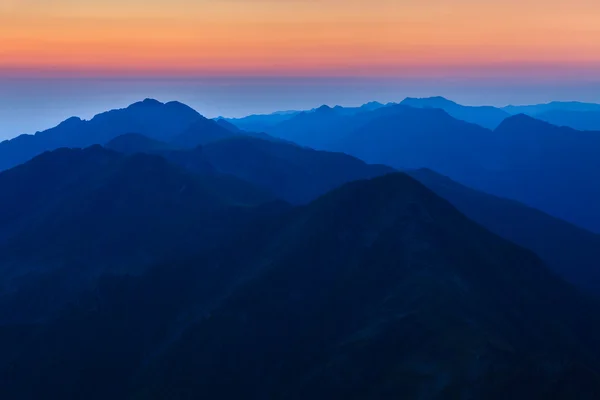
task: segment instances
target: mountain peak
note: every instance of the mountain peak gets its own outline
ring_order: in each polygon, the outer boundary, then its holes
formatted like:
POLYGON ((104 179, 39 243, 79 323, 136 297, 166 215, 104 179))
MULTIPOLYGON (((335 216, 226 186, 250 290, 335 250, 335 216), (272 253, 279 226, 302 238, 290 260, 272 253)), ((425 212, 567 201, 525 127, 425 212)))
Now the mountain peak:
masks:
POLYGON ((509 117, 502 121, 495 131, 498 132, 511 132, 526 130, 540 129, 557 128, 553 125, 544 121, 535 118, 525 114, 520 113, 509 117))
MULTIPOLYGON (((178 101, 171 101, 166 103, 165 102, 164 106, 171 109, 180 111, 185 112, 198 113, 196 110, 189 106, 185 104, 178 101)), ((157 102, 161 105, 163 103, 157 102)))
MULTIPOLYGON (((375 178, 350 182, 330 192, 313 203, 317 206, 320 202, 327 209, 334 204, 336 209, 342 204, 350 208, 379 210, 375 213, 383 218, 374 218, 384 221, 397 217, 396 213, 417 199, 427 202, 433 194, 420 183, 403 172, 393 172, 375 178)), ((359 211, 355 213, 348 210, 348 215, 359 215, 359 211)), ((369 214, 371 218, 374 214, 369 214)))
POLYGON ((148 98, 144 99, 144 100, 136 102, 127 107, 128 108, 149 107, 159 107, 164 105, 165 104, 155 99, 148 98))
POLYGON ((155 99, 149 98, 147 98, 143 100, 142 103, 148 105, 162 105, 165 104, 155 99))
POLYGON ((436 97, 418 98, 414 98, 408 97, 401 102, 400 104, 411 106, 421 107, 442 108, 452 106, 457 106, 458 104, 452 101, 440 96, 434 96, 436 97))
POLYGON ((325 114, 326 113, 331 113, 335 111, 334 109, 327 105, 323 105, 315 109, 315 113, 325 114))
POLYGON ((81 118, 74 116, 73 116, 61 122, 58 126, 60 127, 64 127, 77 124, 82 122, 83 121, 81 118))
POLYGON ((372 101, 367 103, 366 103, 361 106, 360 109, 368 111, 376 110, 376 109, 384 107, 384 104, 381 103, 376 101, 372 101))

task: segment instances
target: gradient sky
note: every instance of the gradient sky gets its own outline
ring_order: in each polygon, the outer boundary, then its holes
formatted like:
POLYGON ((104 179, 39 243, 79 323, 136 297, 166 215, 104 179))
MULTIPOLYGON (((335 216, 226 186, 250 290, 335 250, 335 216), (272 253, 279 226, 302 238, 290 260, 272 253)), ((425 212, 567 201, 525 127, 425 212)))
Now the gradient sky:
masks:
POLYGON ((74 71, 86 75, 138 74, 163 75, 330 75, 401 75, 460 74, 463 67, 471 75, 473 66, 487 67, 489 74, 495 75, 505 67, 513 74, 530 74, 530 64, 545 65, 545 74, 582 69, 591 71, 600 64, 600 1, 593 0, 269 0, 2 0, 0 7, 0 68, 13 73, 30 74, 44 72, 74 71))
MULTIPOLYGON (((262 108, 212 104, 205 113, 228 115, 270 109, 293 108, 303 101, 273 100, 277 81, 280 93, 299 79, 313 78, 309 85, 315 89, 312 97, 318 106, 320 96, 338 89, 339 96, 328 96, 340 103, 388 99, 383 78, 396 83, 389 87, 411 89, 397 92, 394 101, 403 95, 430 93, 432 82, 439 82, 439 94, 468 97, 490 103, 564 97, 593 100, 585 89, 600 82, 600 0, 175 0, 0 0, 0 107, 5 107, 0 113, 0 138, 17 134, 16 115, 27 110, 14 108, 37 104, 62 107, 60 115, 79 112, 86 103, 88 112, 105 104, 98 98, 128 100, 134 94, 161 94, 169 99, 194 95, 180 79, 194 80, 193 88, 214 93, 217 99, 229 97, 214 88, 222 87, 234 94, 236 85, 242 98, 252 89, 259 100, 262 88, 270 102, 258 101, 262 108), (488 93, 488 98, 472 94, 479 87, 481 91, 496 87, 514 88, 514 97, 488 93), (354 83, 349 86, 328 83, 326 92, 320 85, 323 77, 348 78, 354 83), (91 90, 68 99, 68 86, 76 86, 69 90, 76 92, 85 86, 91 90), (174 81, 179 89, 168 90, 165 82, 174 81), (269 81, 265 87, 256 84, 258 77, 269 81), (370 92, 365 82, 377 80, 370 92), (114 86, 96 85, 100 79, 114 86), (526 90, 531 84, 545 89, 526 90), (60 94, 51 92, 60 83, 60 94), (416 82, 425 84, 420 91, 416 82)), ((20 126, 22 133, 38 125, 30 121, 20 126)), ((195 104, 200 107, 210 100, 204 100, 195 104)))

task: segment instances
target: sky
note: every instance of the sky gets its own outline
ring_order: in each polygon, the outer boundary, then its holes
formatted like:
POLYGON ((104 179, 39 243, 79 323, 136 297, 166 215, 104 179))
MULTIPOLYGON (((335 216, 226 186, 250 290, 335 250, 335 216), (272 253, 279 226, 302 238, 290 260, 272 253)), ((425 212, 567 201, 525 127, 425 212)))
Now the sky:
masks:
POLYGON ((187 101, 203 114, 237 116, 247 113, 311 107, 327 102, 352 105, 372 100, 397 101, 408 95, 445 95, 464 102, 494 104, 562 100, 600 101, 600 1, 592 0, 274 0, 0 0, 0 139, 37 130, 71 115, 90 116, 107 108, 114 108, 145 97, 187 101))

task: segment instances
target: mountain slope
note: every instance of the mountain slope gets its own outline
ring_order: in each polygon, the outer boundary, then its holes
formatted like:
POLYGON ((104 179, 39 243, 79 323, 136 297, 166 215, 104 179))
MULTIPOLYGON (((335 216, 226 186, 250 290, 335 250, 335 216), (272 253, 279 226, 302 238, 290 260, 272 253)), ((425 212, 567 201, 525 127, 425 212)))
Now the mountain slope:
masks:
POLYGON ((252 244, 253 256, 245 264, 257 268, 256 273, 183 335, 174 347, 155 363, 138 387, 139 398, 182 398, 359 399, 407 398, 416 399, 453 398, 519 399, 572 398, 595 398, 600 384, 597 372, 598 348, 595 337, 599 327, 597 314, 580 315, 580 311, 597 309, 568 286, 551 274, 533 254, 499 238, 465 218, 444 201, 405 175, 396 174, 347 184, 290 215, 283 226, 257 235, 265 239, 263 246, 252 244))
POLYGON ((222 179, 227 175, 245 181, 257 188, 262 188, 277 197, 291 203, 299 204, 306 203, 334 188, 350 181, 378 176, 395 171, 391 168, 381 165, 370 165, 347 154, 320 151, 298 146, 289 142, 266 140, 248 136, 237 136, 211 143, 191 150, 174 150, 156 151, 144 141, 133 140, 129 137, 114 139, 118 142, 127 142, 127 145, 113 146, 111 141, 106 147, 116 150, 123 148, 129 151, 157 154, 193 173, 205 175, 220 174, 222 179))
POLYGON ((442 109, 455 118, 461 120, 479 125, 490 129, 494 129, 506 118, 511 115, 502 109, 490 106, 464 106, 441 97, 431 97, 429 98, 407 98, 399 104, 420 108, 437 108, 442 109))
POLYGON ((127 156, 95 146, 83 150, 61 149, 40 155, 29 162, 0 174, 0 298, 8 302, 0 302, 0 318, 30 318, 47 313, 52 301, 37 303, 42 293, 53 292, 47 285, 54 280, 57 286, 64 285, 66 291, 77 291, 104 273, 138 273, 164 259, 196 252, 203 248, 214 246, 222 235, 228 235, 235 226, 253 213, 252 206, 272 201, 274 197, 246 182, 230 177, 193 175, 157 156, 142 154, 127 156), (24 310, 21 314, 7 311, 3 306, 24 310), (32 308, 25 312, 28 303, 32 308))
POLYGON ((554 271, 568 281, 596 295, 600 294, 600 235, 595 234, 518 202, 501 198, 468 188, 430 170, 421 169, 406 172, 422 183, 441 197, 447 200, 468 217, 494 233, 534 252, 554 271))
MULTIPOLYGON (((305 203, 346 182, 386 174, 395 170, 384 166, 364 164, 360 161, 340 153, 320 152, 288 144, 267 142, 251 138, 235 138, 211 144, 191 151, 176 151, 160 153, 167 159, 196 173, 207 174, 220 172, 230 174, 269 191, 275 195, 292 203, 305 203)), ((450 202, 471 219, 504 238, 535 252, 556 272, 570 282, 593 293, 600 293, 600 269, 597 264, 600 259, 600 236, 518 202, 498 197, 466 187, 432 171, 420 169, 406 171, 413 177, 450 202)), ((446 151, 450 146, 442 146, 442 151, 446 151)))
POLYGON ((592 103, 586 103, 573 101, 569 102, 555 101, 549 103, 541 104, 518 106, 510 105, 503 108, 507 112, 514 115, 521 114, 525 114, 533 116, 550 111, 555 111, 559 110, 568 111, 600 111, 600 104, 592 103))
POLYGON ((189 125, 202 117, 197 112, 187 106, 177 102, 161 103, 155 100, 147 99, 123 109, 115 110, 96 115, 93 119, 86 121, 76 118, 72 118, 51 129, 31 135, 22 135, 16 138, 0 143, 0 170, 7 169, 24 162, 45 151, 52 150, 62 147, 85 147, 95 144, 103 144, 120 135, 128 133, 139 133, 156 140, 167 141, 172 137, 186 129, 189 125))
POLYGON ((413 107, 391 104, 384 106, 372 106, 367 105, 356 110, 338 107, 331 108, 325 105, 309 112, 303 112, 275 126, 266 131, 271 135, 306 146, 321 150, 340 151, 337 147, 348 135, 375 120, 401 113, 413 107))
POLYGON ((227 129, 232 132, 239 133, 242 131, 242 130, 224 118, 218 118, 213 120, 222 127, 227 129))
POLYGON ((551 110, 534 115, 539 119, 557 126, 565 126, 580 130, 585 130, 600 131, 600 110, 594 111, 582 111, 560 110, 551 110))
POLYGON ((351 182, 304 207, 261 217, 213 249, 192 258, 164 263, 140 275, 104 277, 98 285, 52 321, 28 325, 0 325, 0 395, 7 399, 188 399, 192 398, 297 399, 478 398, 495 399, 595 399, 600 394, 598 333, 600 328, 597 306, 550 273, 533 254, 494 235, 467 219, 448 203, 405 174, 391 174, 368 181, 351 182))
POLYGON ((300 113, 274 126, 267 129, 268 133, 279 138, 310 147, 321 150, 328 149, 328 145, 337 137, 348 129, 352 123, 352 115, 348 115, 334 108, 324 105, 315 110, 300 113))
POLYGON ((216 121, 201 117, 193 123, 181 133, 173 138, 170 142, 173 146, 184 148, 194 148, 200 145, 238 135, 238 134, 222 126, 218 123, 216 121))
POLYGON ((345 135, 332 147, 353 155, 368 162, 385 164, 397 168, 404 169, 417 168, 425 166, 452 176, 463 177, 468 176, 473 179, 477 179, 485 166, 493 162, 487 151, 493 139, 492 132, 477 125, 457 120, 441 109, 419 108, 404 106, 387 107, 389 115, 378 116, 345 135))
POLYGON ((203 157, 221 173, 230 174, 270 191, 280 198, 295 204, 308 202, 336 187, 353 180, 375 177, 393 171, 393 169, 382 165, 370 165, 347 154, 318 151, 287 143, 269 141, 247 137, 239 137, 208 144, 202 149, 203 157))
POLYGON ((287 120, 300 113, 300 111, 282 111, 269 114, 257 114, 251 115, 241 118, 226 118, 225 120, 242 130, 248 131, 261 132, 267 131, 272 127, 286 120, 287 120))
POLYGON ((398 169, 430 168, 473 188, 499 196, 516 200, 597 233, 600 232, 600 186, 592 184, 600 174, 600 132, 578 131, 568 128, 560 128, 521 114, 507 118, 493 131, 454 118, 439 108, 417 108, 400 105, 393 105, 349 116, 341 114, 334 109, 327 109, 297 116, 274 128, 270 133, 296 141, 300 144, 329 151, 341 151, 371 163, 385 164, 398 169))
POLYGON ((130 133, 128 134, 120 135, 106 143, 104 147, 114 151, 126 154, 145 153, 152 154, 172 150, 173 146, 161 141, 155 140, 141 134, 135 133, 130 133))
POLYGON ((600 173, 600 158, 596 157, 600 149, 600 132, 586 131, 577 131, 570 128, 555 126, 522 114, 507 119, 493 132, 497 140, 493 150, 498 156, 498 168, 488 179, 478 182, 479 188, 490 193, 518 200, 595 232, 600 232, 600 186, 594 184, 600 173))

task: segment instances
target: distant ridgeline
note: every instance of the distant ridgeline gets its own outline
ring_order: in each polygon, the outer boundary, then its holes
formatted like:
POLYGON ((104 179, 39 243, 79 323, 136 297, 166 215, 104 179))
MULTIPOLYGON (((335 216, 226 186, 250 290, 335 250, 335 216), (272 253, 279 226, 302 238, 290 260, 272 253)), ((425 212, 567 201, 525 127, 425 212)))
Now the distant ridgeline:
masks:
POLYGON ((474 188, 493 194, 514 199, 596 232, 600 232, 600 185, 592 184, 600 175, 600 131, 579 131, 566 127, 559 127, 543 121, 551 113, 586 113, 590 116, 598 111, 598 105, 581 103, 552 103, 529 108, 509 107, 502 109, 491 107, 466 107, 442 98, 406 99, 400 104, 379 105, 368 110, 324 107, 290 116, 285 120, 267 128, 266 132, 276 137, 321 150, 342 151, 372 163, 381 163, 400 169, 430 168, 474 188), (522 110, 543 119, 537 119, 523 114, 509 115, 522 110))
POLYGON ((16 166, 43 152, 63 147, 85 147, 95 144, 104 145, 125 133, 145 136, 147 150, 160 147, 164 150, 190 149, 227 138, 243 136, 260 138, 274 142, 291 142, 321 150, 345 152, 371 163, 384 164, 397 169, 429 168, 476 189, 500 196, 514 199, 595 232, 600 232, 600 186, 592 184, 600 175, 600 131, 580 131, 547 123, 542 120, 568 125, 570 121, 586 122, 586 128, 595 128, 593 121, 600 105, 574 102, 556 102, 532 106, 509 106, 504 108, 463 106, 440 97, 421 99, 407 98, 399 104, 370 102, 360 107, 323 106, 309 111, 287 111, 266 115, 254 115, 239 119, 207 119, 186 105, 176 102, 163 103, 148 99, 125 108, 100 114, 89 121, 71 118, 54 128, 31 135, 25 135, 0 143, 0 170, 16 166))

